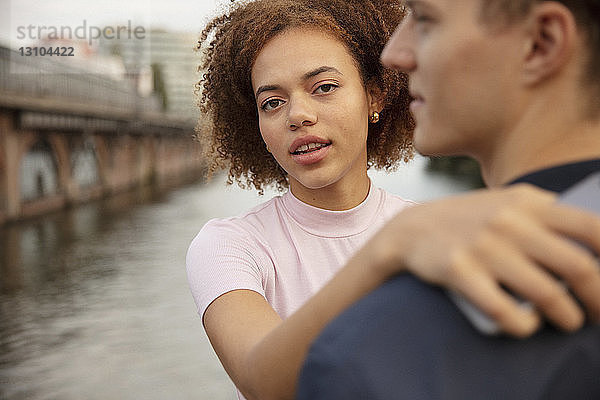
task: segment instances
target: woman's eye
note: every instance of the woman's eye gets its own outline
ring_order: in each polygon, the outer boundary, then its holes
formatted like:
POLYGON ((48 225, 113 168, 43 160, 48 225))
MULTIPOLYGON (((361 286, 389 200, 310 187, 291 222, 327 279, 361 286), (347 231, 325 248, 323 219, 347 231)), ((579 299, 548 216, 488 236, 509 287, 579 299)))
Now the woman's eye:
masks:
POLYGON ((267 111, 275 109, 283 103, 283 101, 279 99, 272 99, 267 101, 260 107, 265 111, 267 111))
POLYGON ((316 92, 323 93, 328 93, 336 89, 338 86, 334 84, 322 84, 324 85, 320 85, 316 90, 316 92))

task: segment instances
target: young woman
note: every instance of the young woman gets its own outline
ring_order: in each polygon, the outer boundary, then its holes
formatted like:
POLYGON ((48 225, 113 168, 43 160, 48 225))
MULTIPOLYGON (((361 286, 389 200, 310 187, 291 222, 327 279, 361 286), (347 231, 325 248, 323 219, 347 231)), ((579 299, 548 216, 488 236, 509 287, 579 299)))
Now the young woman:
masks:
MULTIPOLYGON (((404 268, 402 263, 369 264, 365 258, 348 262, 355 251, 364 245, 385 222, 412 203, 372 186, 367 174, 368 167, 388 168, 411 157, 412 120, 407 112, 410 98, 404 76, 383 68, 378 59, 389 36, 405 15, 397 0, 260 0, 233 5, 230 11, 209 23, 202 33, 198 47, 206 49, 199 86, 201 110, 211 119, 211 130, 199 132, 212 164, 211 171, 228 166, 230 180, 260 191, 270 184, 287 191, 240 216, 209 221, 190 245, 187 257, 187 271, 192 292, 209 338, 224 367, 243 396, 249 399, 293 398, 297 374, 311 342, 324 325, 350 304, 404 268)), ((442 272, 431 272, 433 279, 442 272)))
MULTIPOLYGON (((409 94, 404 76, 381 67, 379 56, 386 41, 404 14, 397 1, 325 1, 254 1, 234 8, 228 14, 213 20, 203 31, 199 46, 203 46, 214 33, 202 66, 204 77, 200 85, 202 111, 211 118, 212 130, 199 135, 213 162, 212 171, 228 163, 229 179, 260 190, 271 184, 288 191, 241 216, 207 223, 191 245, 187 260, 191 287, 209 337, 225 368, 241 392, 249 398, 270 398, 271 387, 290 379, 299 367, 304 350, 295 357, 285 354, 305 347, 314 335, 308 321, 301 332, 295 332, 279 344, 267 339, 263 350, 257 346, 272 330, 286 328, 282 322, 295 312, 344 265, 354 250, 360 247, 387 220, 409 203, 372 186, 367 175, 367 166, 387 168, 412 155, 411 137, 412 121, 408 112, 409 94), (252 358, 266 356, 265 351, 278 355, 294 368, 279 366, 270 371, 260 371, 252 358)), ((286 383, 286 392, 292 396, 294 387, 286 383)))

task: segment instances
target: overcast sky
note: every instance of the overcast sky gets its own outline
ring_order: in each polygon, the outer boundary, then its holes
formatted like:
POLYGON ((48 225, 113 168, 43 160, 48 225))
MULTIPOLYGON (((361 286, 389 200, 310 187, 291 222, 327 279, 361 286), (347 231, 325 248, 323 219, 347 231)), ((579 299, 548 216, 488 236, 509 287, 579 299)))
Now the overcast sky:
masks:
POLYGON ((168 30, 183 31, 198 33, 211 15, 228 0, 105 0, 101 1, 93 0, 56 0, 47 2, 38 0, 0 0, 0 39, 5 43, 12 38, 14 42, 18 26, 70 26, 73 30, 85 20, 88 26, 93 25, 100 27, 126 23, 131 20, 133 26, 143 26, 147 29, 154 28, 163 28, 168 30))

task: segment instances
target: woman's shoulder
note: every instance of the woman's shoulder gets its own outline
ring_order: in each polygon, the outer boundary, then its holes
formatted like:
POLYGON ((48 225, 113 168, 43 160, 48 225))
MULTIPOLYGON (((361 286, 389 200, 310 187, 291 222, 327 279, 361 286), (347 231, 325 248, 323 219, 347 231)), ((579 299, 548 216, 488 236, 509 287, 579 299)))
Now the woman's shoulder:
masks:
POLYGON ((279 211, 280 196, 276 196, 238 215, 227 217, 210 219, 201 229, 195 237, 192 242, 193 247, 219 246, 219 243, 230 245, 236 243, 246 246, 257 242, 264 243, 263 237, 267 227, 272 226, 273 220, 277 218, 279 211))
POLYGON ((265 224, 277 215, 281 196, 276 196, 240 214, 233 216, 209 219, 200 231, 207 231, 213 234, 223 231, 229 234, 240 232, 246 233, 258 229, 263 229, 265 224))
POLYGON ((265 224, 269 214, 273 213, 278 200, 273 198, 239 215, 223 218, 214 218, 208 221, 190 243, 186 255, 186 268, 191 290, 197 305, 199 314, 202 316, 209 305, 218 297, 224 293, 238 289, 252 290, 264 296, 263 284, 272 274, 272 264, 268 256, 269 250, 261 224, 265 224))

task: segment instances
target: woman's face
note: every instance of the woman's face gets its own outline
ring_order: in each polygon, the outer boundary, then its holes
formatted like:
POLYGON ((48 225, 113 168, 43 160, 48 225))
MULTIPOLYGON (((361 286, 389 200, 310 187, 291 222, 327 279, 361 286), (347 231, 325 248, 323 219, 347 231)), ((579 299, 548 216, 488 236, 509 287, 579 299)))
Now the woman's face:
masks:
POLYGON ((373 96, 365 90, 359 71, 353 58, 342 42, 331 35, 317 30, 294 28, 281 33, 269 41, 259 53, 251 71, 252 83, 258 109, 260 131, 264 141, 275 158, 288 174, 291 191, 300 199, 308 202, 312 191, 328 188, 347 192, 357 185, 363 185, 368 179, 366 174, 367 156, 366 144, 368 128, 368 117, 374 111, 380 110, 373 96))

